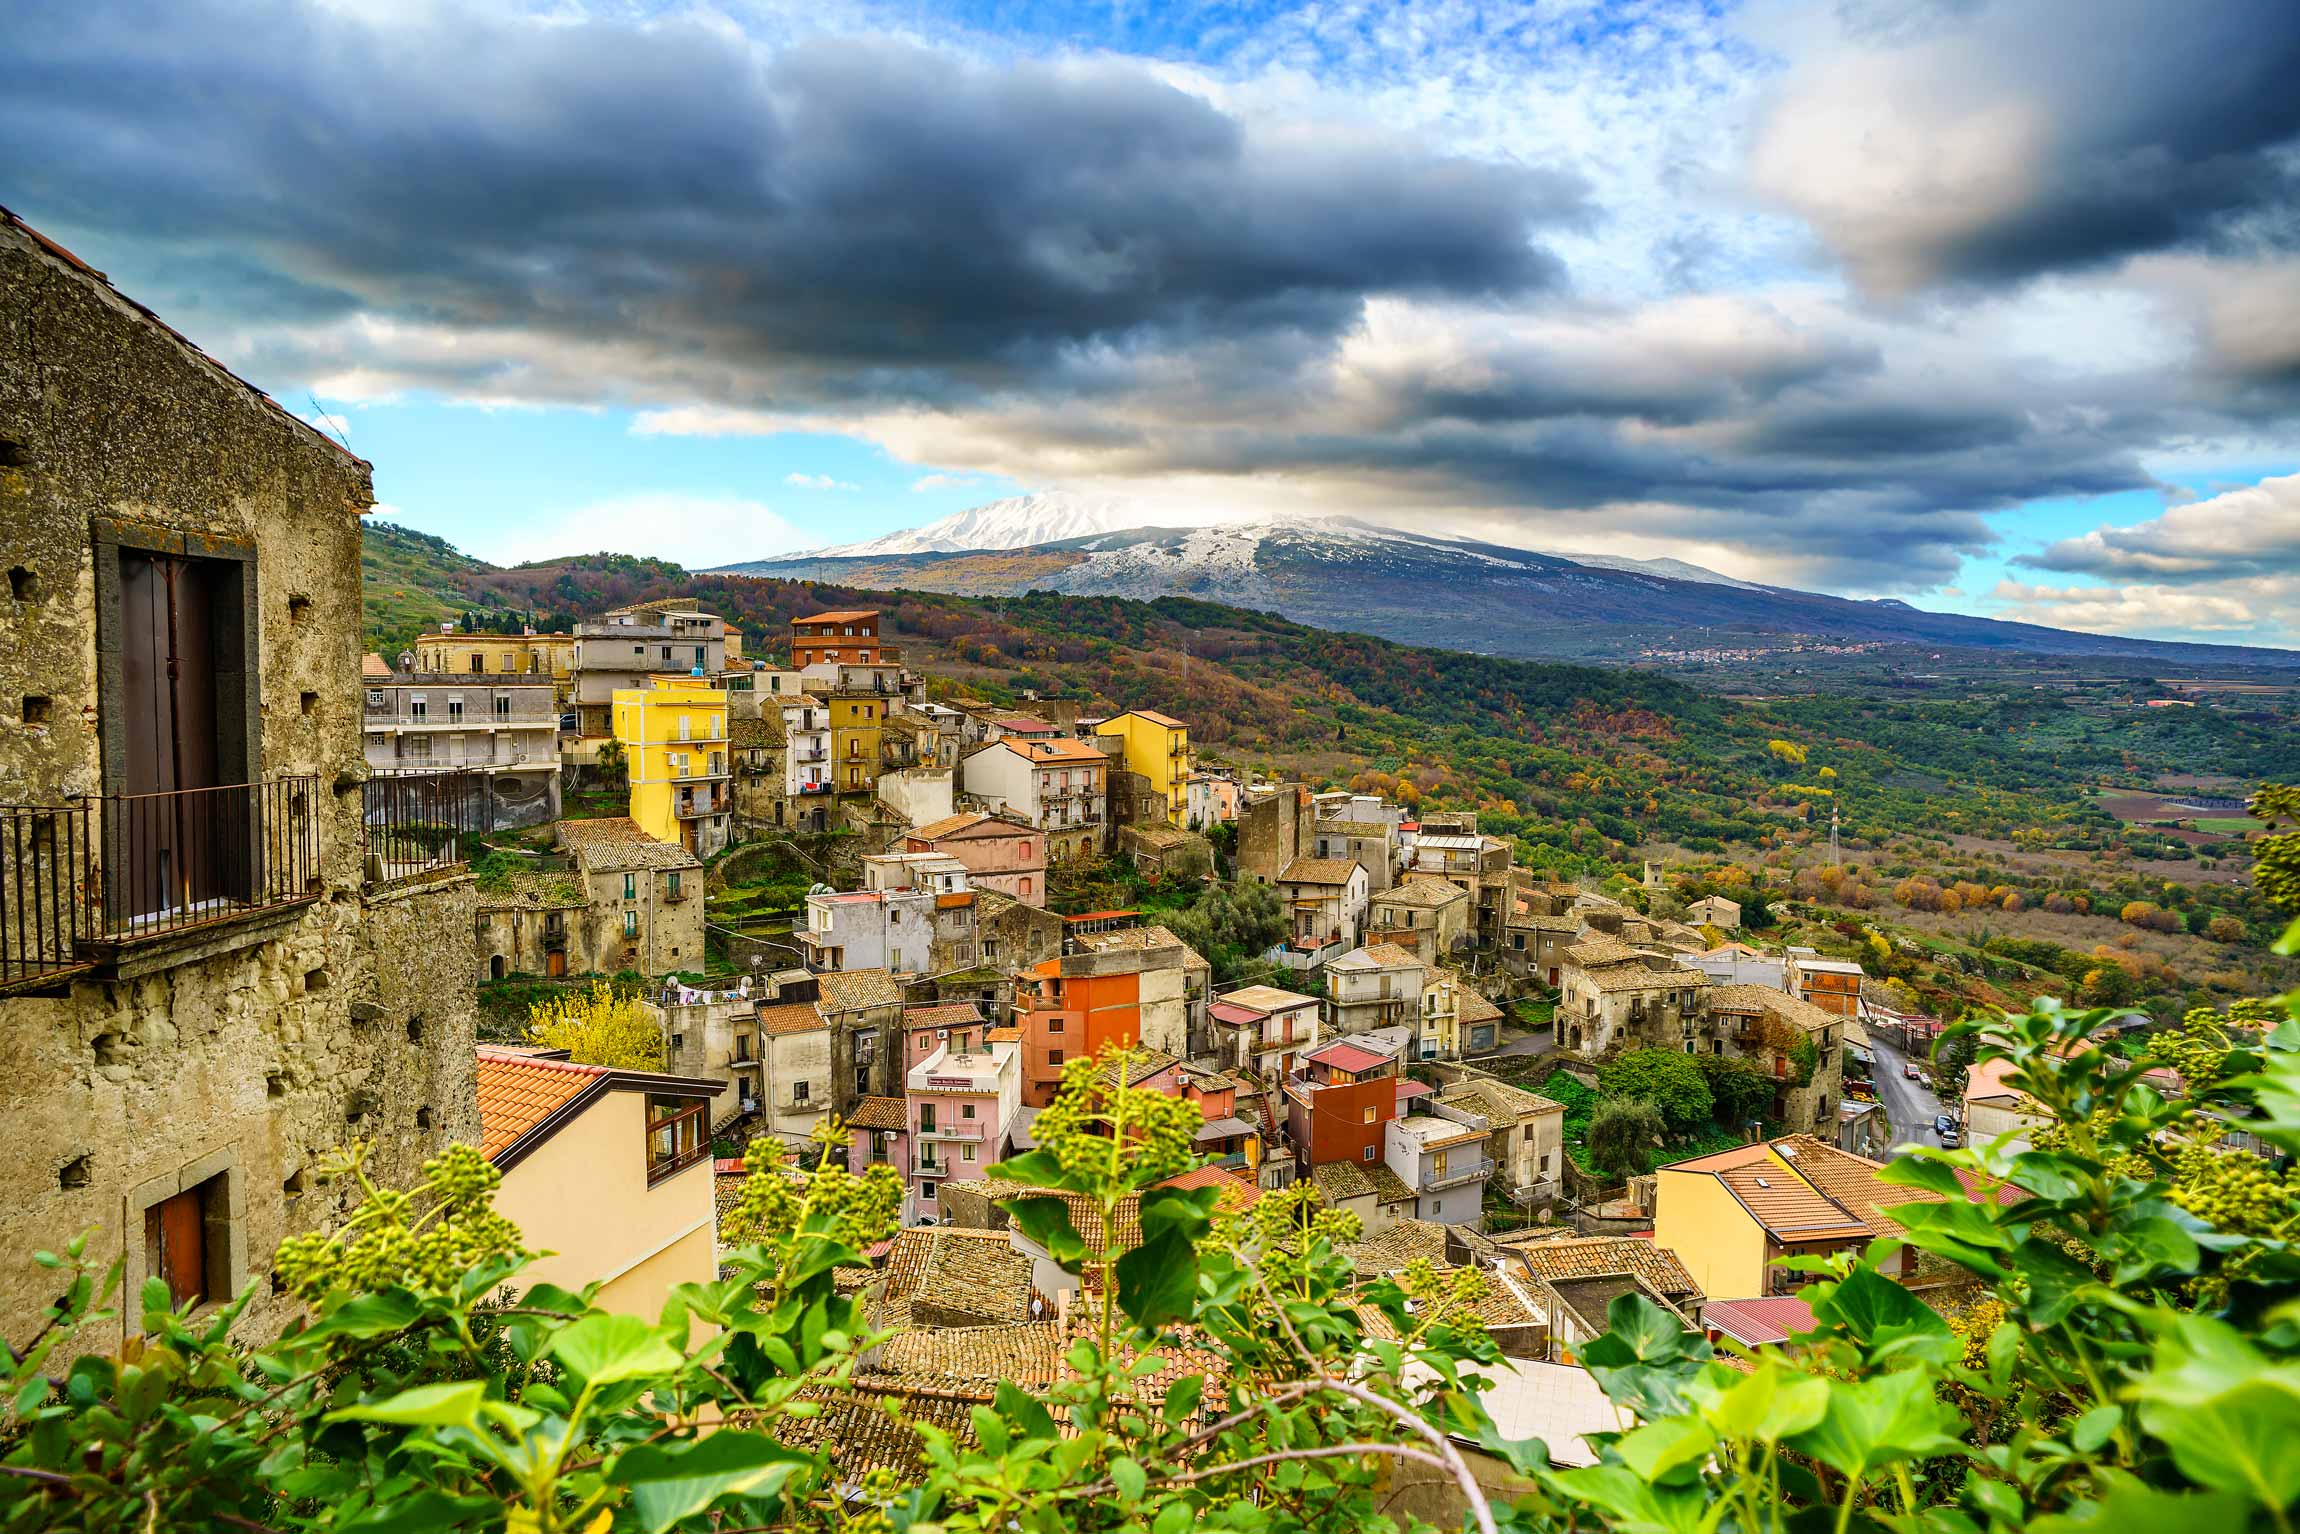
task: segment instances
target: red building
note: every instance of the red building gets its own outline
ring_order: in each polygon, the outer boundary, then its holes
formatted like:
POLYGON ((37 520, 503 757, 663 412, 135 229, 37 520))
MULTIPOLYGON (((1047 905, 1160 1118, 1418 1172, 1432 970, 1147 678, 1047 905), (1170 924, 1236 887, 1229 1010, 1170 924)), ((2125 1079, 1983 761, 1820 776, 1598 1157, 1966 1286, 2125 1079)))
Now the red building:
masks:
POLYGON ((811 665, 827 662, 869 665, 882 660, 882 648, 879 642, 879 612, 875 610, 839 610, 793 619, 791 625, 792 668, 802 670, 811 665))
POLYGON ((1337 1161, 1368 1165, 1382 1161, 1385 1125, 1397 1117, 1400 1077, 1397 1057, 1368 1047, 1361 1040, 1345 1039, 1328 1044, 1304 1056, 1302 1070, 1286 1082, 1287 1132, 1305 1169, 1337 1161))

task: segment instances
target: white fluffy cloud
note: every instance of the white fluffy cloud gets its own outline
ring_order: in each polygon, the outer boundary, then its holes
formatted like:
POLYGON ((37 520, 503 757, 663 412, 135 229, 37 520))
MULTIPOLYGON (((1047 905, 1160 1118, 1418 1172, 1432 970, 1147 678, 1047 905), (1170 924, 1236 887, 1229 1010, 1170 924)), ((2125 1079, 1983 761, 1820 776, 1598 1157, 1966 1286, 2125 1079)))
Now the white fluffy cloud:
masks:
POLYGON ((2206 636, 2227 642, 2290 646, 2299 641, 2300 577, 2280 576, 2196 585, 2134 584, 2111 587, 2047 586, 2008 580, 1999 581, 1991 594, 2000 616, 2066 629, 2147 637, 2206 636))
POLYGON ((794 472, 784 475, 784 483, 792 488, 826 491, 852 492, 859 490, 859 486, 850 482, 839 480, 827 474, 811 474, 800 472, 794 472))
POLYGON ((496 563, 510 564, 590 552, 643 552, 695 568, 707 568, 733 558, 760 558, 795 551, 814 541, 761 502, 736 495, 663 491, 636 493, 595 501, 493 535, 477 529, 454 535, 473 552, 496 563))
POLYGON ((2019 562, 2043 569, 2164 582, 2209 582, 2249 576, 2300 575, 2300 474, 2262 479, 2259 483, 2169 508, 2160 516, 2126 526, 2103 525, 2075 538, 2061 540, 2019 562))

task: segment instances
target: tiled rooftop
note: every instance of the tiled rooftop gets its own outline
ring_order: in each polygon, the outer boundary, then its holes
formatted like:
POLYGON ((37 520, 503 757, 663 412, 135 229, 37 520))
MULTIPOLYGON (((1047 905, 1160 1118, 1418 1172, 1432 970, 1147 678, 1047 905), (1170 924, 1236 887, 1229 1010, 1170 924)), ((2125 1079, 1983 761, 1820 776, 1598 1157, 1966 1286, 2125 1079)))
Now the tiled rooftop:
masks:
POLYGON ((854 1110, 846 1120, 848 1127, 868 1130, 903 1131, 907 1129, 906 1099, 889 1096, 865 1095, 860 1097, 854 1110))
POLYGON ((641 830, 629 817, 604 817, 600 818, 561 820, 558 824, 559 845, 567 849, 586 872, 617 872, 650 869, 698 869, 702 866, 696 856, 678 844, 660 841, 641 830))
POLYGON ((1496 1243, 1522 1263, 1530 1276, 1547 1281, 1582 1279, 1623 1272, 1634 1273, 1656 1292, 1673 1301, 1700 1297, 1700 1288, 1674 1252, 1646 1238, 1630 1236, 1544 1236, 1529 1230, 1516 1239, 1496 1238, 1496 1243))
POLYGON ((1031 1321, 1031 1260, 1013 1251, 1006 1232, 969 1230, 952 1227, 909 1227, 898 1233, 886 1264, 886 1284, 870 1318, 873 1326, 906 1328, 926 1322, 914 1319, 914 1307, 936 1316, 967 1315, 977 1325, 1017 1324, 1031 1321))
POLYGON ((903 992, 893 976, 883 969, 822 972, 816 976, 823 1009, 832 1012, 853 1011, 885 1006, 900 1006, 903 992))
POLYGON ((1361 866, 1353 859, 1325 859, 1297 857, 1281 871, 1278 882, 1327 886, 1340 886, 1348 884, 1352 874, 1361 866))
POLYGON ((495 1051, 483 1046, 477 1050, 477 1094, 482 1123, 481 1152, 491 1159, 611 1072, 602 1067, 495 1051))
POLYGON ((826 1029, 828 1025, 818 1014, 813 1003, 763 1004, 758 1010, 758 1022, 762 1035, 783 1036, 826 1029))

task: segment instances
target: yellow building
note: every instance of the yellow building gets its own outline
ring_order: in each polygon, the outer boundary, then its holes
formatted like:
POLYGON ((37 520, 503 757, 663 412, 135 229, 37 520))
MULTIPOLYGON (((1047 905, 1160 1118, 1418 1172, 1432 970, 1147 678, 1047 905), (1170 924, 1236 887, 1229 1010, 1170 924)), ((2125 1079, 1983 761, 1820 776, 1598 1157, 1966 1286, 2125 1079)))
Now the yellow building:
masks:
POLYGON ((1105 720, 1095 727, 1098 739, 1121 741, 1123 769, 1144 776, 1166 804, 1169 824, 1183 826, 1187 815, 1187 786, 1194 767, 1186 723, 1150 710, 1133 710, 1105 720))
POLYGON ((550 676, 560 685, 555 689, 563 698, 571 685, 575 639, 568 634, 491 635, 485 634, 431 634, 418 637, 414 645, 415 671, 432 674, 550 676))
MULTIPOLYGON (((1735 1299, 1794 1294, 1811 1276, 1782 1266, 1785 1259, 1861 1249, 1879 1237, 1898 1237, 1904 1230, 1890 1211, 1903 1203, 1943 1201, 1939 1193, 1877 1181, 1880 1166, 1800 1133, 1664 1166, 1656 1173, 1654 1242, 1676 1253, 1709 1299, 1735 1299)), ((1907 1247, 1886 1273, 1907 1283, 1917 1275, 1917 1252, 1907 1247)))
POLYGON ((832 693, 828 700, 832 780, 838 793, 874 791, 881 760, 881 738, 889 700, 877 692, 832 693))
POLYGON ((728 737, 729 701, 726 692, 680 675, 653 676, 647 689, 617 689, 612 696, 612 734, 623 750, 629 781, 630 819, 646 834, 663 842, 680 844, 699 857, 709 857, 728 843, 732 812, 732 778, 728 737))
POLYGON ((517 1276, 521 1286, 548 1282, 573 1291, 601 1280, 597 1303, 608 1311, 654 1317, 679 1283, 708 1283, 717 1278, 714 1181, 708 1126, 709 1102, 725 1090, 725 1082, 611 1069, 482 1045, 477 1052, 477 1092, 481 1121, 481 1150, 503 1174, 494 1207, 517 1226, 528 1249, 549 1253, 517 1276))

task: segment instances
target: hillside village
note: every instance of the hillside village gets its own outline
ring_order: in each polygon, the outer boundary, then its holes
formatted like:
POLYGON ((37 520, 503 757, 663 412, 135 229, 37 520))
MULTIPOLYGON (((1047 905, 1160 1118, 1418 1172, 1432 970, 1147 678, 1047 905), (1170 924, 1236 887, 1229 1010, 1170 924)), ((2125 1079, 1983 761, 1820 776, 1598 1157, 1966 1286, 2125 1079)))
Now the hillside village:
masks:
MULTIPOLYGON (((12 288, 37 271, 52 398, 0 478, 15 548, 5 672, 21 718, 0 740, 0 1000, 16 1054, 0 1317, 12 1337, 39 1323, 45 1278, 17 1256, 79 1228, 187 1307, 252 1290, 234 1325, 251 1337, 287 1324, 295 1301, 265 1280, 282 1239, 325 1230, 349 1207, 326 1157, 354 1140, 387 1186, 451 1143, 476 1146, 502 1177, 496 1205, 546 1257, 523 1276, 653 1315, 676 1286, 714 1279, 759 1148, 900 1175, 900 1230, 843 1281, 886 1335, 818 1430, 847 1476, 915 1460, 917 1441, 875 1430, 867 1403, 899 1398, 961 1431, 1001 1382, 1056 1379, 1084 1311, 1078 1267, 1010 1216, 1032 1187, 1002 1175, 1065 1092, 1152 1093, 1193 1106, 1195 1165, 1171 1179, 1234 1212, 1305 1185, 1360 1224, 1347 1256, 1369 1286, 1418 1266, 1480 1273, 1502 1391, 1547 1414, 1561 1463, 1613 1418, 1578 1357, 1631 1292, 1707 1334, 1762 1347, 1811 1325, 1790 1259, 1863 1248, 1902 1229, 1894 1211, 1943 1194, 1877 1177, 1888 1144, 1955 1137, 1967 1109, 1912 1094, 1933 1028, 1850 959, 1767 941, 1724 894, 1668 918, 1521 861, 1473 810, 1434 810, 1331 782, 1267 780, 1202 750, 1191 718, 1147 705, 1091 714, 1064 700, 991 701, 913 664, 882 609, 832 606, 750 633, 698 598, 658 598, 584 615, 564 632, 482 633, 445 618, 396 655, 360 654, 359 519, 373 500, 367 464, 250 389, 70 257, 10 220, 0 238, 12 288), (642 1020, 644 1060, 609 1058, 482 1022, 481 991, 509 987, 575 1014, 592 1005, 642 1020), (788 931, 735 911, 733 871, 767 856, 805 875, 788 931), (1623 1099, 1662 1105, 1625 1160, 1594 1153, 1593 1117, 1623 1099), (160 400, 131 442, 87 425, 160 400), (1131 898, 1080 910, 1084 890, 1131 898)), ((2018 1126, 2020 1095, 1975 1072, 1981 1110, 2018 1126)), ((1917 1289, 1949 1280, 1911 1261, 1896 1276, 1917 1289)))

